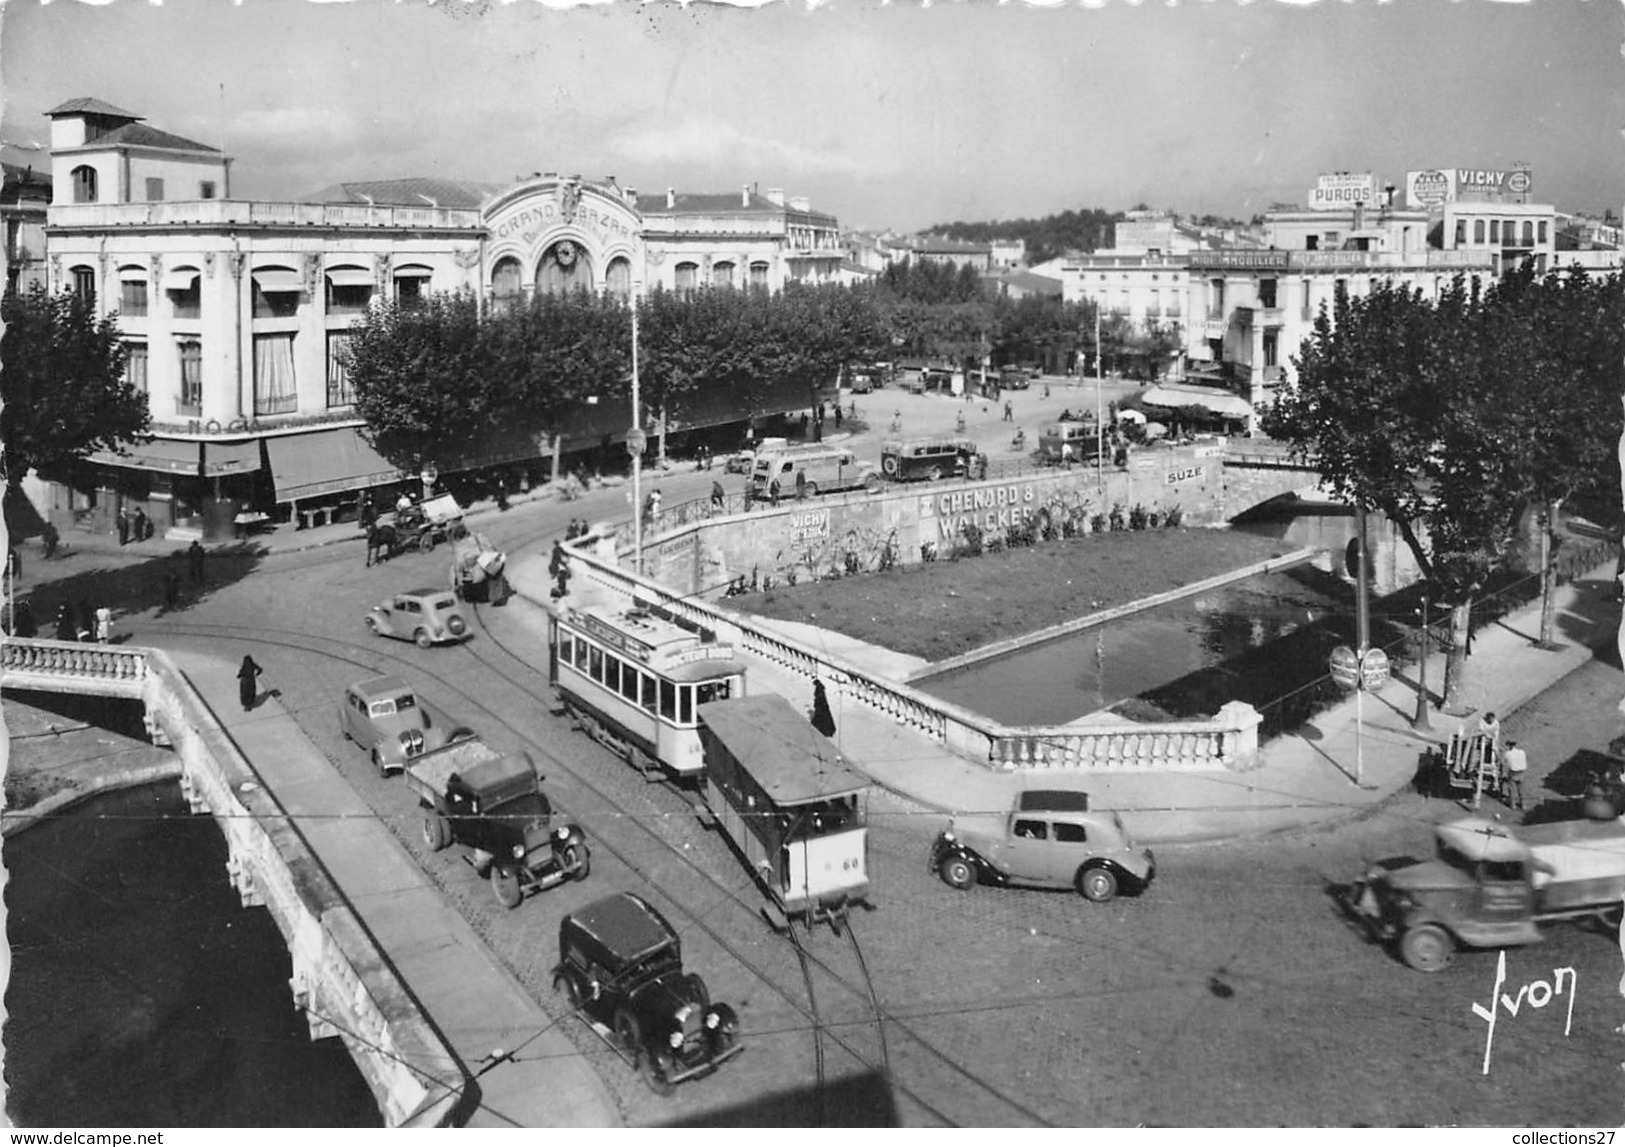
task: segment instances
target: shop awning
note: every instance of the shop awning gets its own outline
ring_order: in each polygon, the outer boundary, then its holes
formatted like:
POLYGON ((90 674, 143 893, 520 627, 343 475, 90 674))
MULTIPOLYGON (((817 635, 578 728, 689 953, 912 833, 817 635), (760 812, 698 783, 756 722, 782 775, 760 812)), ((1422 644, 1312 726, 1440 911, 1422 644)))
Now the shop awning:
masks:
POLYGON ((124 443, 125 454, 108 451, 96 451, 87 456, 87 461, 103 465, 192 476, 198 476, 200 472, 202 448, 200 442, 156 438, 149 441, 124 443))
POLYGON ((165 272, 162 281, 164 291, 175 291, 182 292, 189 291, 198 280, 200 272, 194 268, 177 268, 165 272))
POLYGON ((1224 391, 1189 387, 1178 388, 1162 386, 1152 386, 1141 395, 1141 400, 1144 404, 1172 410, 1187 407, 1201 406, 1221 416, 1238 419, 1248 419, 1252 413, 1251 404, 1238 396, 1224 391))
POLYGON ((403 472, 387 461, 362 439, 357 428, 345 427, 265 439, 277 501, 286 502, 354 490, 399 480, 403 472))
POLYGON ((374 284, 374 277, 372 272, 366 269, 352 266, 331 267, 325 271, 328 281, 336 286, 370 286, 374 284))
POLYGON ((205 477, 215 477, 255 471, 261 469, 260 441, 256 439, 248 441, 225 443, 207 442, 204 446, 203 473, 205 477))
POLYGON ((273 293, 278 292, 301 292, 304 288, 304 278, 296 271, 280 268, 254 269, 252 275, 255 285, 263 292, 273 293))

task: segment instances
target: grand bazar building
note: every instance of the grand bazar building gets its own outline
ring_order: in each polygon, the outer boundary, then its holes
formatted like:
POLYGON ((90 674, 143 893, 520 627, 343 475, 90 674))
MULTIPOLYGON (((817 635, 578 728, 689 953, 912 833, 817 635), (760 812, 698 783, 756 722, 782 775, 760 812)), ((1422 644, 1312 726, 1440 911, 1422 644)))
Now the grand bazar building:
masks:
MULTIPOLYGON (((410 478, 367 445, 342 360, 351 327, 376 300, 408 301, 435 292, 471 291, 488 307, 535 292, 565 292, 581 287, 626 299, 660 287, 679 292, 707 285, 779 289, 791 281, 838 281, 844 253, 836 219, 778 191, 643 196, 609 178, 599 184, 548 172, 505 187, 438 178, 333 185, 293 203, 232 199, 232 159, 221 150, 147 126, 140 116, 88 97, 50 110, 53 190, 46 228, 48 288, 90 294, 101 314, 115 314, 128 351, 127 376, 149 397, 151 438, 29 483, 36 507, 58 522, 103 531, 120 510, 142 508, 159 532, 175 538, 228 536, 240 515, 317 517, 365 489, 410 478)), ((631 418, 613 403, 587 409, 558 439, 496 441, 481 456, 436 459, 442 474, 505 465, 541 471, 545 460, 624 440, 631 418)), ((787 393, 754 414, 805 407, 806 394, 787 393)), ((698 411, 694 426, 738 420, 737 412, 698 411)))

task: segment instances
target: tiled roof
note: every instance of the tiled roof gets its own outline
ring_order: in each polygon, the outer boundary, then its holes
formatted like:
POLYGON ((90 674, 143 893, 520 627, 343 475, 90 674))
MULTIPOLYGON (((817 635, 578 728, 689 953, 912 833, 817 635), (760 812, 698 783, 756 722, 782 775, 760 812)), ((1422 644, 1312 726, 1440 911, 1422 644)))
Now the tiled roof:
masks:
POLYGON ((725 214, 777 214, 787 212, 820 216, 833 219, 828 213, 810 209, 805 211, 791 206, 788 197, 783 205, 753 191, 747 197, 743 192, 717 193, 701 193, 675 192, 675 206, 667 208, 667 195, 663 191, 639 192, 639 210, 646 214, 659 214, 663 213, 720 215, 725 214))
POLYGON ((342 203, 363 204, 369 202, 381 205, 423 207, 432 204, 449 209, 478 209, 485 200, 508 185, 500 183, 460 180, 432 177, 410 177, 401 179, 337 183, 298 197, 298 201, 312 203, 342 203))
POLYGON ((139 123, 129 123, 87 141, 86 146, 102 146, 110 144, 151 147, 175 150, 219 152, 217 148, 139 123))
POLYGON ((1060 297, 1063 293, 1063 285, 1060 280, 1026 271, 1015 271, 999 277, 1000 281, 1015 289, 1029 294, 1053 297, 1060 297))
POLYGON ((145 117, 124 110, 95 98, 89 97, 80 97, 66 102, 46 112, 46 117, 74 114, 85 114, 123 118, 131 120, 141 120, 145 117))

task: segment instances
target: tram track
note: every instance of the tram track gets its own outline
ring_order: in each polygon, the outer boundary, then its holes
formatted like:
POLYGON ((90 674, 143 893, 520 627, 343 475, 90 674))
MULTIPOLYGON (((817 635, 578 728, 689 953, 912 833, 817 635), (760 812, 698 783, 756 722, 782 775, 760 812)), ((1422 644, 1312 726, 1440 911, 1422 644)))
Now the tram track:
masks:
MULTIPOLYGON (((647 815, 621 815, 617 820, 656 845, 658 850, 702 882, 710 895, 681 897, 668 878, 658 878, 651 865, 639 862, 624 842, 616 843, 603 830, 593 832, 593 847, 609 852, 633 874, 654 887, 713 942, 811 1025, 818 1043, 814 1058, 827 1074, 826 1040, 866 1072, 875 1074, 932 1121, 947 1125, 989 1122, 989 1100, 998 1106, 993 1122, 1047 1125, 1045 1117, 974 1074, 882 1005, 855 936, 849 942, 857 953, 862 984, 804 946, 798 950, 810 967, 803 975, 809 994, 805 1005, 782 979, 710 920, 719 902, 757 918, 761 901, 746 897, 654 827, 669 811, 652 806, 647 815), (810 968, 817 968, 845 992, 865 1002, 873 1018, 883 1051, 868 1057, 822 1013, 813 993, 810 968), (908 1046, 924 1074, 946 1073, 952 1081, 943 1093, 963 1097, 968 1090, 981 1100, 963 1108, 968 1114, 959 1119, 924 1094, 919 1086, 893 1072, 883 1030, 887 1024, 908 1037, 908 1046)), ((385 649, 360 650, 355 642, 292 629, 162 622, 152 625, 154 631, 211 640, 229 638, 326 657, 374 674, 382 663, 418 678, 428 678, 486 718, 480 728, 500 727, 538 753, 550 767, 612 809, 625 813, 623 797, 595 780, 591 771, 574 765, 523 733, 497 710, 494 699, 477 697, 449 670, 426 669, 418 662, 385 649)), ((546 710, 548 698, 520 682, 539 671, 490 628, 482 608, 470 605, 484 641, 455 648, 492 673, 527 704, 546 710), (502 656, 493 658, 478 647, 486 642, 502 656)), ((411 817, 377 810, 391 821, 398 838, 416 851, 411 817)), ((672 786, 660 785, 647 787, 674 794, 672 786)))

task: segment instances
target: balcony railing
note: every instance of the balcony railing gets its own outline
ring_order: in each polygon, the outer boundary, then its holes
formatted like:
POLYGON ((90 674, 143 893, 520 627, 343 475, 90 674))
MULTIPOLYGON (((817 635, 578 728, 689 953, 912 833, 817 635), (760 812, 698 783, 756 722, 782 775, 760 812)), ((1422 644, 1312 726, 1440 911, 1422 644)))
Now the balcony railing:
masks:
POLYGON ((167 201, 115 204, 67 204, 50 206, 47 215, 48 226, 55 228, 87 228, 155 226, 253 226, 286 225, 340 227, 477 229, 482 225, 479 211, 447 208, 263 202, 215 199, 191 201, 167 201))

